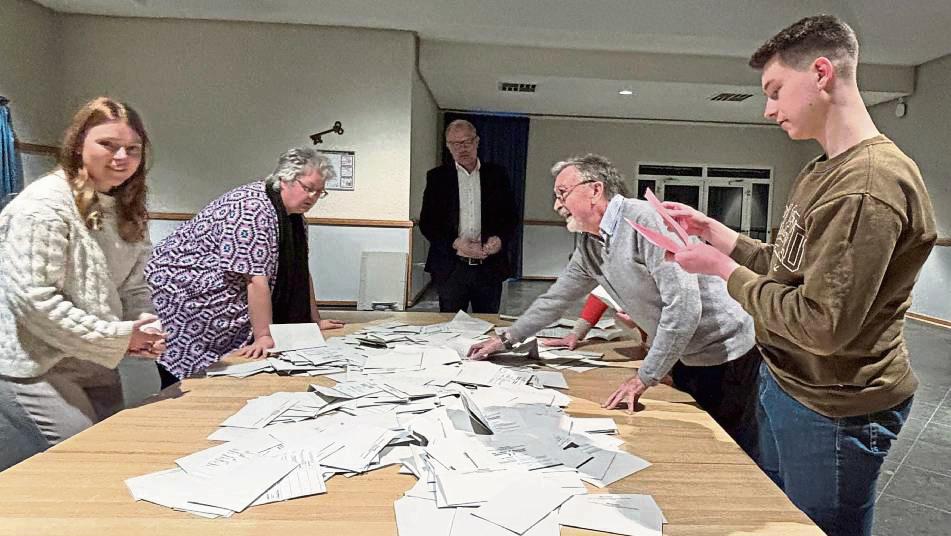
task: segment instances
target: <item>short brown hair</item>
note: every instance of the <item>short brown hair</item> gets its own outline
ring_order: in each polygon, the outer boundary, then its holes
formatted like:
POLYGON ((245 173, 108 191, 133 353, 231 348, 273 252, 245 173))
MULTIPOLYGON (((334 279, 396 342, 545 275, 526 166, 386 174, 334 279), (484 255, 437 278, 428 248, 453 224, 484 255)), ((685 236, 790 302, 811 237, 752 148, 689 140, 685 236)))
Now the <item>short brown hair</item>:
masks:
POLYGON ((116 201, 116 209, 118 233, 126 242, 137 242, 145 239, 148 215, 146 207, 146 174, 151 158, 151 145, 141 118, 137 112, 128 105, 106 97, 99 97, 85 104, 76 114, 66 131, 59 157, 59 163, 72 190, 77 207, 87 227, 96 230, 101 228, 101 209, 98 196, 83 167, 82 150, 86 135, 93 127, 114 121, 121 121, 137 133, 142 142, 142 157, 138 167, 130 178, 111 192, 116 201))
POLYGON ((785 65, 798 69, 806 69, 810 63, 819 57, 827 57, 835 66, 839 75, 848 78, 854 77, 859 47, 855 32, 843 21, 833 15, 818 15, 802 19, 781 31, 761 46, 750 58, 749 65, 755 69, 761 70, 777 54, 785 65))

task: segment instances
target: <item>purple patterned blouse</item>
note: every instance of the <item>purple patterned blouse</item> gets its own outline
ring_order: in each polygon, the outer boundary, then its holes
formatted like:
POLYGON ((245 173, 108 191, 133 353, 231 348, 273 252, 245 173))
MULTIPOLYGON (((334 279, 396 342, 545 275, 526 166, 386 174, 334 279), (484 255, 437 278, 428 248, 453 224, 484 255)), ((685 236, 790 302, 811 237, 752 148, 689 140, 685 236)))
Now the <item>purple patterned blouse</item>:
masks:
POLYGON ((220 357, 247 343, 251 336, 246 275, 267 275, 272 288, 278 267, 278 216, 266 193, 262 180, 233 189, 214 201, 155 246, 145 271, 156 311, 168 336, 167 350, 158 361, 176 377, 183 378, 201 371, 218 361, 220 357))

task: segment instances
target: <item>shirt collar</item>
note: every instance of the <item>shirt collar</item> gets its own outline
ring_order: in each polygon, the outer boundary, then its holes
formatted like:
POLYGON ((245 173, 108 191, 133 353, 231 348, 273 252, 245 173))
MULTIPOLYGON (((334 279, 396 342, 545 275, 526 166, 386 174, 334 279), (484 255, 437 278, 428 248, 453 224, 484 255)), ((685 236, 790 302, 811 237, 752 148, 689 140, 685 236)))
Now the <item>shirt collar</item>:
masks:
POLYGON ((477 158, 477 162, 475 168, 471 173, 467 171, 464 167, 460 166, 457 162, 454 162, 457 172, 462 172, 466 176, 470 176, 480 171, 481 167, 481 160, 477 158))
POLYGON ((610 238, 615 232, 621 216, 621 210, 623 206, 624 197, 617 193, 609 203, 606 209, 599 226, 599 231, 602 238, 610 238))

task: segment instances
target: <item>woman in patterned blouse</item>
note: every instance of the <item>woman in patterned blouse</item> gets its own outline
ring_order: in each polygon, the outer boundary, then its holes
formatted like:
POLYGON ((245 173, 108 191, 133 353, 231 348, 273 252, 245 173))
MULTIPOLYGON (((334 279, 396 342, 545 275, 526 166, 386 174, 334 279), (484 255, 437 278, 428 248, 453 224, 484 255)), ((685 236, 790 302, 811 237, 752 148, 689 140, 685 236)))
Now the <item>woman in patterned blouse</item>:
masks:
POLYGON ((310 148, 303 147, 289 150, 280 156, 276 169, 268 177, 234 189, 215 200, 156 246, 146 268, 146 277, 152 292, 156 311, 168 335, 167 350, 158 363, 163 388, 183 378, 200 372, 230 352, 254 359, 264 357, 274 343, 269 330, 270 324, 312 322, 322 330, 343 326, 340 322, 320 319, 308 266, 306 227, 302 216, 327 194, 325 182, 334 177, 334 171, 327 157, 310 148))

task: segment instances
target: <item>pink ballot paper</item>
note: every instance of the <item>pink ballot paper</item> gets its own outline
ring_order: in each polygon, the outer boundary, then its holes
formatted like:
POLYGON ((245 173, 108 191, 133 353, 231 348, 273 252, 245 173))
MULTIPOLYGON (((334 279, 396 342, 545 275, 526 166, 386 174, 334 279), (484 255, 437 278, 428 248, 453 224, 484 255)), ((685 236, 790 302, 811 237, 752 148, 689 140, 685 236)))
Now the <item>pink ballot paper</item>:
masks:
POLYGON ((629 218, 624 219, 637 231, 645 237, 648 241, 657 246, 673 253, 677 253, 685 247, 674 240, 659 232, 639 224, 632 222, 629 218))
MULTIPOLYGON (((645 194, 647 201, 652 205, 672 231, 676 233, 681 239, 685 245, 689 243, 688 233, 681 227, 667 211, 651 190, 647 187, 645 194)), ((665 247, 658 244, 661 247, 665 247)))

